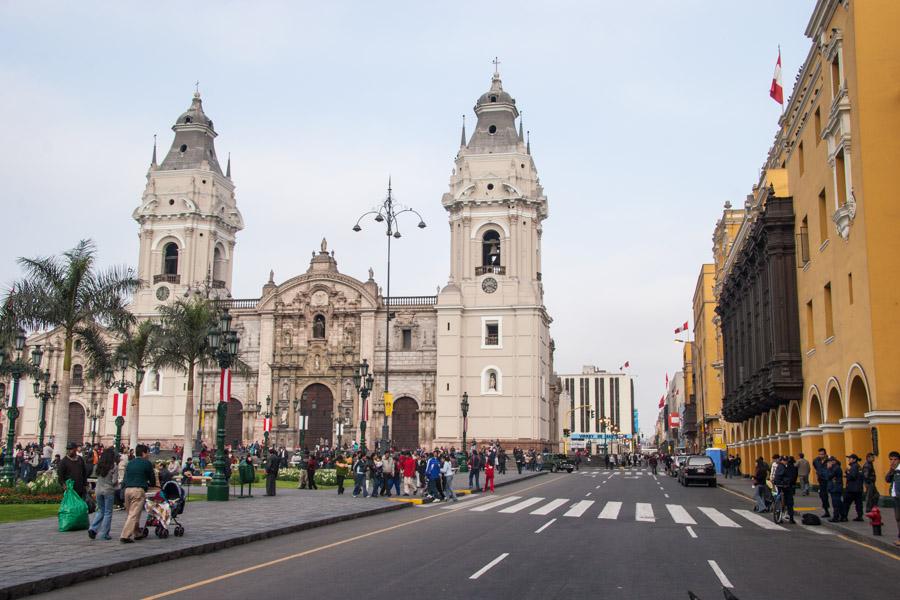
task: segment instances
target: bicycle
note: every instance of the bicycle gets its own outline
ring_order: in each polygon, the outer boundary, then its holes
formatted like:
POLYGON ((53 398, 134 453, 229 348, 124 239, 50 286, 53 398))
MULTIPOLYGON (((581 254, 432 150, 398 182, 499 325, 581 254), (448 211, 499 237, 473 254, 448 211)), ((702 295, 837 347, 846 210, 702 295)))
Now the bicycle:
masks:
POLYGON ((773 500, 772 507, 773 521, 777 524, 782 522, 786 512, 784 502, 783 495, 777 486, 773 492, 773 500))

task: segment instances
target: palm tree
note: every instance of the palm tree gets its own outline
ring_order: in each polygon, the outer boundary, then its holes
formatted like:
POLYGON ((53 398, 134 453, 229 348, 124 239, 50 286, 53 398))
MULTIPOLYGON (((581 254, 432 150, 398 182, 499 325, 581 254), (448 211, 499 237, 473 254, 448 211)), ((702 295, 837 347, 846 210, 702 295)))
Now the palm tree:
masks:
POLYGON ((155 369, 168 368, 185 375, 187 379, 185 403, 184 434, 184 445, 183 460, 193 455, 192 438, 194 431, 194 384, 196 369, 210 363, 211 354, 207 341, 207 333, 215 325, 216 307, 212 301, 202 296, 197 296, 190 298, 180 298, 169 304, 158 306, 161 319, 158 348, 153 363, 155 369))
POLYGON ((96 326, 110 327, 127 322, 132 318, 126 307, 131 294, 142 285, 131 268, 118 266, 100 270, 96 266, 96 246, 92 240, 82 240, 76 247, 63 253, 61 257, 19 258, 19 263, 25 274, 24 278, 16 283, 5 302, 19 317, 20 322, 31 329, 60 328, 64 336, 63 371, 61 378, 59 395, 61 406, 56 412, 55 433, 57 448, 64 448, 68 440, 68 413, 73 343, 75 339, 96 326))
POLYGON ((128 359, 128 365, 135 370, 134 387, 128 414, 129 448, 134 448, 138 445, 140 404, 140 383, 137 376, 138 371, 145 372, 153 363, 160 341, 160 325, 148 319, 135 324, 130 321, 125 321, 110 331, 117 343, 113 349, 107 341, 107 335, 96 326, 82 332, 83 349, 87 356, 92 375, 101 376, 109 368, 116 369, 115 357, 122 356, 128 359))

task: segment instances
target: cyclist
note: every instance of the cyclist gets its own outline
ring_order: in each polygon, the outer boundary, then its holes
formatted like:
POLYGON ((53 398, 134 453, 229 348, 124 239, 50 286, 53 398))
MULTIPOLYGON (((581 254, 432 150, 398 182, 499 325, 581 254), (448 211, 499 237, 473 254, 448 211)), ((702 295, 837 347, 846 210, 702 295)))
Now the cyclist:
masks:
POLYGON ((780 456, 775 471, 773 482, 776 487, 789 516, 789 523, 795 523, 794 516, 794 495, 795 487, 798 476, 798 471, 792 456, 780 456))

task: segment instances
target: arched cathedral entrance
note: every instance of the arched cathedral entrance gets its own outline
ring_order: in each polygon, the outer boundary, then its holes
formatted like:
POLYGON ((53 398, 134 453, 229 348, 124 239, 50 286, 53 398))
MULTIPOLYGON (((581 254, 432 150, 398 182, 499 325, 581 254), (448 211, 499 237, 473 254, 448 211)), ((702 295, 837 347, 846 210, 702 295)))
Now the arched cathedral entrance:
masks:
POLYGON ((418 406, 415 400, 409 397, 402 397, 395 400, 392 418, 392 429, 393 445, 400 450, 415 450, 419 445, 419 417, 418 406))
MULTIPOLYGON (((325 445, 331 445, 333 436, 333 412, 334 398, 330 389, 325 385, 316 383, 309 386, 304 390, 301 396, 298 414, 298 425, 300 416, 308 417, 306 430, 304 436, 304 447, 314 448, 316 444, 325 445)), ((298 447, 300 446, 298 435, 298 447)))

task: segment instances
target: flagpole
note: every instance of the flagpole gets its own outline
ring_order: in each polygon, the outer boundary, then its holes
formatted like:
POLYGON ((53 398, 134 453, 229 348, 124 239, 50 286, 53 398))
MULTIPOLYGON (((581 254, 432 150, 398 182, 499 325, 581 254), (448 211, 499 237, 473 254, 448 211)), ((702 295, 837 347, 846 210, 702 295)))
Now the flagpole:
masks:
POLYGON ((784 94, 783 73, 784 69, 783 64, 781 57, 780 44, 778 44, 778 59, 780 64, 780 68, 782 77, 781 78, 782 92, 781 113, 784 117, 785 110, 785 106, 783 94, 784 94))

